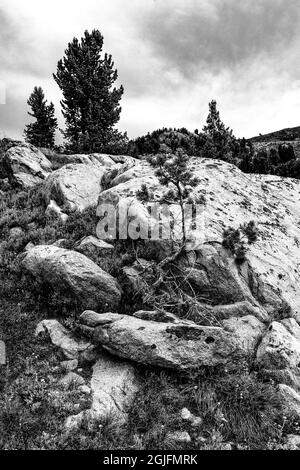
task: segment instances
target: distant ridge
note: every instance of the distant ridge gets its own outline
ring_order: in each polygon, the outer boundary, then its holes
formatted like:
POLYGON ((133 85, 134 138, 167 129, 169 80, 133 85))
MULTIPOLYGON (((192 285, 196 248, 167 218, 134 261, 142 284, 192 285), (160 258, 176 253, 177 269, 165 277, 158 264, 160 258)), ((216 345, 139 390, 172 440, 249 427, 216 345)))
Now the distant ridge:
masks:
POLYGON ((250 139, 249 140, 253 142, 274 142, 291 141, 300 140, 300 126, 298 127, 288 128, 277 131, 263 135, 256 136, 250 139))

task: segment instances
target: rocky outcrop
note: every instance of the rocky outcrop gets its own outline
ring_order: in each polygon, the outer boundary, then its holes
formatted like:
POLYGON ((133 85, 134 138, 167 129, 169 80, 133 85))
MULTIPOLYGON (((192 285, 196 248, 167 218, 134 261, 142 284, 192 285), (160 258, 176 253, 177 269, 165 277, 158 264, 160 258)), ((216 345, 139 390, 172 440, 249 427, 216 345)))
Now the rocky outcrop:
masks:
POLYGON ((75 296, 76 299, 87 308, 98 309, 105 311, 109 308, 118 309, 120 304, 121 294, 120 287, 114 278, 103 270, 88 258, 81 254, 74 251, 64 249, 53 246, 40 245, 33 248, 26 253, 21 265, 39 280, 48 283, 57 289, 61 289, 75 296))
POLYGON ((38 184, 42 183, 52 171, 52 164, 45 156, 45 155, 36 148, 30 145, 25 144, 21 144, 16 146, 11 146, 0 159, 0 173, 2 178, 8 178, 11 183, 25 189, 31 188, 38 184))
MULTIPOLYGON (((95 327, 91 333, 94 343, 101 346, 112 354, 124 358, 140 363, 177 370, 193 369, 202 366, 214 366, 228 362, 237 349, 237 345, 235 337, 221 328, 199 326, 191 322, 179 322, 174 324, 148 321, 126 315, 104 314, 105 323, 95 327)), ((87 323, 84 314, 80 321, 87 323)))
MULTIPOLYGON (((210 263, 212 254, 209 254, 209 249, 213 251, 221 241, 224 228, 230 226, 235 227, 254 219, 259 229, 258 241, 250 247, 247 257, 248 261, 239 270, 240 283, 244 282, 251 294, 269 315, 283 308, 282 298, 291 305, 293 317, 300 321, 300 299, 298 287, 300 280, 300 252, 299 248, 300 240, 300 184, 298 180, 269 175, 254 175, 244 174, 237 167, 222 161, 197 158, 191 160, 191 169, 200 182, 193 194, 199 199, 204 197, 198 227, 189 246, 194 250, 205 250, 206 263, 210 263)), ((159 183, 148 163, 141 161, 124 171, 120 170, 118 174, 110 180, 108 189, 102 192, 99 197, 99 203, 127 204, 129 212, 133 202, 135 206, 134 213, 138 213, 137 206, 146 205, 136 201, 136 193, 144 183, 158 200, 165 190, 159 183)), ((235 286, 237 279, 233 270, 225 289, 235 276, 235 286)), ((205 277, 196 279, 192 280, 198 283, 206 282, 205 277)), ((240 300, 241 285, 237 293, 240 300)), ((230 291, 234 293, 234 283, 230 291)), ((140 213, 145 214, 141 207, 140 213)))
POLYGON ((86 164, 68 164, 53 172, 47 179, 45 183, 45 190, 47 198, 55 200, 58 205, 65 205, 71 210, 77 210, 81 211, 92 206, 96 206, 100 194, 102 190, 101 180, 105 172, 105 167, 100 165, 86 164))

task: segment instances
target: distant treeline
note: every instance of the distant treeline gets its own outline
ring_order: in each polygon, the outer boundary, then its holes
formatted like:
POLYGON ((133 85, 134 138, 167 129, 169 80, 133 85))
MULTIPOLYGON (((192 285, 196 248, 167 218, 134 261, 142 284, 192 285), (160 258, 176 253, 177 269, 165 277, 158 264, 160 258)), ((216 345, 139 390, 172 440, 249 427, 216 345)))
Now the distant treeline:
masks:
POLYGON ((241 139, 236 139, 230 132, 227 139, 225 135, 218 146, 218 137, 215 133, 216 142, 212 139, 208 138, 207 134, 201 133, 197 130, 194 132, 189 132, 186 128, 174 129, 163 128, 128 142, 127 153, 138 158, 147 155, 161 153, 174 153, 178 150, 183 150, 186 154, 203 158, 217 158, 235 165, 246 173, 269 174, 296 178, 300 178, 300 160, 297 159, 292 145, 282 143, 273 148, 267 149, 255 149, 251 140, 241 139))

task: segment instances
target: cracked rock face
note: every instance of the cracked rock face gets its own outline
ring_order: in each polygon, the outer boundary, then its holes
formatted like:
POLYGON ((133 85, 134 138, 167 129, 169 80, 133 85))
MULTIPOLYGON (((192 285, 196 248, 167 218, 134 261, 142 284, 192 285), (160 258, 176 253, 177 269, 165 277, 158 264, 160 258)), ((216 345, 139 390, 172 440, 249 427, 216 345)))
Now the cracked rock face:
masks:
POLYGON ((129 316, 112 314, 111 322, 107 322, 110 314, 105 314, 106 324, 95 327, 93 331, 93 342, 100 345, 112 354, 124 358, 140 363, 176 370, 183 370, 196 368, 200 366, 214 366, 225 363, 232 359, 232 355, 237 351, 237 342, 234 336, 217 327, 202 327, 191 322, 165 323, 143 320, 129 316))
POLYGON ((64 249, 53 246, 39 245, 27 251, 22 263, 23 267, 38 279, 48 283, 57 288, 64 288, 71 292, 86 308, 95 309, 107 310, 107 308, 117 309, 119 305, 121 297, 121 292, 118 284, 114 278, 103 270, 88 258, 81 254, 74 251, 64 249))

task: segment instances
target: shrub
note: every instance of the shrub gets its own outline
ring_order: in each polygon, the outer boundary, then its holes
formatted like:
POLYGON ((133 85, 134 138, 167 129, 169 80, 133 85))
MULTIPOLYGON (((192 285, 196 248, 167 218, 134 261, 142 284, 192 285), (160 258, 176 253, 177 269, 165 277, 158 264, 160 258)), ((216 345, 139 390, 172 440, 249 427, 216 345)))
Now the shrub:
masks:
POLYGON ((226 249, 230 250, 235 257, 236 263, 241 263, 245 261, 246 257, 246 253, 249 245, 253 244, 257 239, 257 229, 254 221, 250 221, 250 222, 242 225, 237 229, 230 227, 224 231, 223 236, 223 245, 226 249))

